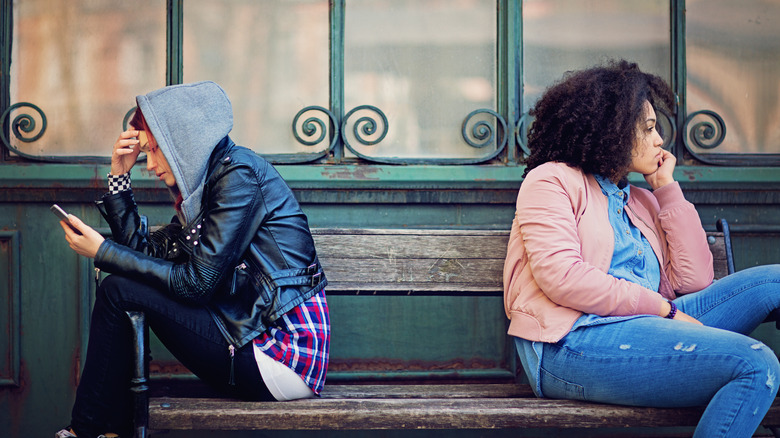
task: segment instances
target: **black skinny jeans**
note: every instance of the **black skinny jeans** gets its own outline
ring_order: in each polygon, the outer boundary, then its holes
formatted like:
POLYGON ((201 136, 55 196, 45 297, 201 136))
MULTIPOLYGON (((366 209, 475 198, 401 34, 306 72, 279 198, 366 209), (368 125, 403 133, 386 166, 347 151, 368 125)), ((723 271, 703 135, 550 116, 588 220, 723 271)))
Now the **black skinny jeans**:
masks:
POLYGON ((234 361, 235 385, 230 385, 230 359, 228 345, 206 308, 182 303, 143 283, 116 274, 105 278, 98 289, 92 315, 86 361, 76 395, 71 425, 79 438, 91 438, 106 432, 118 433, 121 438, 132 437, 132 397, 129 389, 134 357, 131 326, 125 311, 144 311, 151 329, 171 353, 194 374, 228 396, 251 400, 273 400, 260 375, 251 342, 236 351, 234 361))

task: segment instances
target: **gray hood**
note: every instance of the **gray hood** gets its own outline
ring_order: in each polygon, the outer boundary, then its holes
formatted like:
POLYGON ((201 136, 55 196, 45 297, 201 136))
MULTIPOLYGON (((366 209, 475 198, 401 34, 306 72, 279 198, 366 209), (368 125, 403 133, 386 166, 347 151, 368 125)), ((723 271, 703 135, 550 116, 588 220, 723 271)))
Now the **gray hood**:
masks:
POLYGON ((170 86, 136 97, 137 104, 146 120, 148 127, 158 144, 170 166, 183 199, 181 209, 183 225, 189 224, 195 219, 201 208, 202 192, 207 175, 209 159, 216 145, 231 131, 233 124, 232 106, 224 90, 214 82, 206 81, 194 83, 170 86))

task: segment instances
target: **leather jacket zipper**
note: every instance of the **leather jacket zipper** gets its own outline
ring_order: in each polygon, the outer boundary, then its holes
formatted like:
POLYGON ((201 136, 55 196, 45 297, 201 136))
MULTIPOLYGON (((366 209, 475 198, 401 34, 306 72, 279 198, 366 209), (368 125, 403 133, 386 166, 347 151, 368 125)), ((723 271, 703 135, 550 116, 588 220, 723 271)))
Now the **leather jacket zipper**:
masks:
POLYGON ((242 271, 247 269, 247 267, 246 263, 242 262, 234 268, 234 273, 232 281, 232 283, 230 291, 230 295, 234 295, 237 291, 236 292, 236 287, 237 279, 239 271, 242 271))
POLYGON ((99 268, 95 267, 94 269, 95 273, 95 278, 96 292, 99 287, 100 285, 100 274, 101 270, 99 268))
POLYGON ((235 386, 234 368, 234 364, 235 348, 231 343, 228 347, 230 359, 230 368, 229 381, 229 385, 234 386, 235 386))

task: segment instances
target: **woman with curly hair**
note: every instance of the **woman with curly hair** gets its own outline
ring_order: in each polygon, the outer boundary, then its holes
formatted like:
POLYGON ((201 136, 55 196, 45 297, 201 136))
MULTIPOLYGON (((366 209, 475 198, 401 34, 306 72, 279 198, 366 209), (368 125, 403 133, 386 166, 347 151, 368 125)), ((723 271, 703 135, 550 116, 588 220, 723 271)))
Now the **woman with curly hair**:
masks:
POLYGON ((663 141, 656 128, 656 108, 671 108, 674 95, 660 77, 641 72, 636 64, 621 61, 568 74, 546 92, 530 113, 536 118, 529 132, 530 154, 518 198, 504 270, 505 308, 520 359, 537 396, 649 407, 707 406, 695 432, 695 437, 751 437, 776 396, 780 366, 771 348, 748 336, 780 303, 780 264, 747 269, 714 282, 712 258, 697 211, 684 197, 673 173, 677 159, 662 147, 663 141), (632 171, 642 174, 651 191, 630 185, 626 176, 632 171))

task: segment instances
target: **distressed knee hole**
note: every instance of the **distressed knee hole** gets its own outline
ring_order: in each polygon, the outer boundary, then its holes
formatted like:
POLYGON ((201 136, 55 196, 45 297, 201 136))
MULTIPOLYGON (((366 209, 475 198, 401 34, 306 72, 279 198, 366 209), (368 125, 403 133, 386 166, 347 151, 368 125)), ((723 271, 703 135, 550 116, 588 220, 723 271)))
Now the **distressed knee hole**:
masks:
POLYGON ((693 352, 696 348, 697 344, 692 344, 688 346, 685 345, 681 342, 674 347, 674 350, 678 351, 689 352, 693 352))

